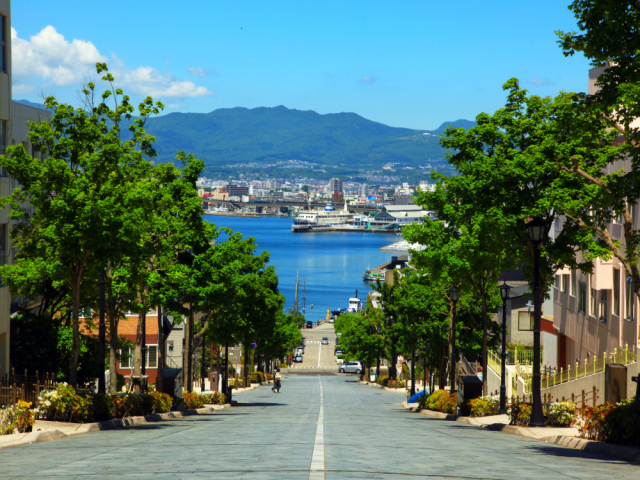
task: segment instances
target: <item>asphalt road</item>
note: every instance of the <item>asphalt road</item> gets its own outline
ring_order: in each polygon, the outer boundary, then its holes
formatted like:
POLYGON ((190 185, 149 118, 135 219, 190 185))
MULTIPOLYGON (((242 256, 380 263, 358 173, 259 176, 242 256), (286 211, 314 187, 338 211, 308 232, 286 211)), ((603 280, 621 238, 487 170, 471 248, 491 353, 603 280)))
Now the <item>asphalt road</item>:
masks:
POLYGON ((352 376, 310 376, 292 375, 284 377, 282 392, 274 395, 268 387, 234 395, 240 406, 216 413, 118 430, 93 433, 55 441, 0 450, 0 478, 79 479, 125 479, 129 478, 180 479, 204 478, 211 479, 407 479, 411 478, 534 479, 637 479, 640 475, 640 466, 515 436, 413 414, 399 407, 404 396, 357 384, 352 376))
POLYGON ((326 323, 311 329, 302 329, 302 335, 306 340, 305 352, 302 363, 294 363, 292 368, 328 368, 337 371, 338 365, 335 361, 334 351, 336 334, 333 325, 334 324, 326 323), (321 341, 323 337, 327 337, 329 341, 329 345, 322 345, 321 341))

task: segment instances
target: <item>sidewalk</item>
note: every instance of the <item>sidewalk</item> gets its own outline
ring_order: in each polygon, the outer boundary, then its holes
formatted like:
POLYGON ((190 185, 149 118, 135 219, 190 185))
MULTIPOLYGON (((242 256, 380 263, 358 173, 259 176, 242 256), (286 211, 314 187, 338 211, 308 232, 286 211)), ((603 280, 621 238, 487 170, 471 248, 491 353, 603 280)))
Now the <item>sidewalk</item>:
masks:
POLYGON ((74 423, 37 420, 30 433, 13 434, 0 436, 0 449, 29 444, 54 440, 87 433, 124 428, 131 426, 180 418, 188 416, 211 413, 231 407, 230 403, 222 405, 208 405, 199 409, 183 411, 175 411, 159 414, 129 417, 120 419, 91 423, 74 423))
POLYGON ((419 408, 419 404, 403 402, 402 407, 412 412, 433 418, 447 420, 509 434, 522 436, 531 439, 597 454, 613 457, 640 464, 640 449, 610 444, 579 438, 579 433, 576 427, 544 427, 540 428, 532 427, 525 427, 509 425, 509 415, 499 415, 483 417, 464 417, 419 408))

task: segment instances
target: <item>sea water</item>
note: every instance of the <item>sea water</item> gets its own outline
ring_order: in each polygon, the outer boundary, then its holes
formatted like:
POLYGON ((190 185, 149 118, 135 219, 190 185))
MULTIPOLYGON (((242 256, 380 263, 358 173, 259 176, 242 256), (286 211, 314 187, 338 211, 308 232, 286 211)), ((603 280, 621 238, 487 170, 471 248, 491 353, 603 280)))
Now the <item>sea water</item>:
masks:
MULTIPOLYGON (((359 298, 365 299, 371 289, 370 282, 363 282, 363 274, 367 268, 374 268, 385 263, 391 259, 391 255, 379 252, 379 248, 401 239, 395 235, 354 232, 291 233, 292 219, 267 216, 259 218, 245 218, 208 215, 204 217, 207 221, 242 233, 244 237, 254 237, 257 244, 257 253, 265 250, 270 253, 270 265, 274 266, 279 277, 279 290, 286 297, 285 309, 294 307, 296 273, 299 272, 300 283, 299 292, 300 312, 304 306, 306 319, 314 321, 326 317, 327 309, 333 310, 347 307, 349 298, 355 296, 357 289, 359 298), (303 293, 306 300, 303 306, 303 293)), ((226 240, 226 235, 220 235, 218 242, 226 240)))

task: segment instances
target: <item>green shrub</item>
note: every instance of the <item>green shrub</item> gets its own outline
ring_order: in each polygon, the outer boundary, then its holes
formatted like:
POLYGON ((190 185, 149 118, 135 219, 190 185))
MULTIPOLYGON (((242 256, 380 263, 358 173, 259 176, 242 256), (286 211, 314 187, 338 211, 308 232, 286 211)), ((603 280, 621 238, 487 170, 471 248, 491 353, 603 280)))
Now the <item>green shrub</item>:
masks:
POLYGON ((480 397, 469 401, 469 405, 470 413, 472 417, 482 417, 496 415, 499 413, 500 407, 500 400, 499 396, 491 396, 487 397, 480 397))
POLYGON ((425 408, 431 410, 438 411, 443 413, 452 414, 455 412, 455 408, 457 404, 457 394, 451 394, 445 390, 437 390, 426 399, 425 408))
POLYGON ((510 425, 528 426, 529 424, 532 409, 532 405, 528 403, 521 402, 517 399, 508 407, 507 412, 510 418, 510 425))
POLYGON ((88 420, 97 421, 105 421, 113 418, 115 405, 114 401, 110 395, 92 393, 87 395, 85 397, 90 403, 89 410, 90 412, 88 420))
POLYGON ((122 393, 116 394, 110 396, 114 404, 113 417, 118 419, 136 416, 141 416, 153 414, 156 401, 154 397, 148 394, 122 393))
POLYGON ((424 409, 428 408, 426 406, 430 395, 427 394, 420 397, 419 397, 418 401, 419 407, 422 409, 424 409))
POLYGON ((224 394, 220 392, 211 392, 207 393, 199 394, 203 399, 205 404, 209 404, 220 405, 224 404, 226 402, 226 398, 224 394))
POLYGON ((272 381, 273 379, 273 375, 271 374, 267 374, 266 373, 265 378, 268 381, 272 381))
POLYGON ((57 385, 55 390, 47 390, 40 393, 36 403, 36 419, 67 422, 80 422, 91 421, 93 416, 91 410, 92 403, 90 398, 85 398, 77 394, 74 388, 66 383, 61 383, 57 385))
POLYGON ((192 393, 185 391, 183 393, 183 399, 185 403, 185 410, 191 410, 195 409, 202 408, 204 404, 204 398, 199 394, 194 392, 192 393))
POLYGON ((278 368, 288 368, 288 365, 285 363, 280 363, 278 366, 278 368))
POLYGON ((615 405, 605 417, 604 421, 603 436, 603 440, 610 443, 635 447, 640 447, 640 401, 632 399, 626 399, 615 405))
POLYGON ((557 427, 570 427, 576 422, 577 414, 577 409, 575 405, 571 400, 566 402, 562 402, 552 403, 545 405, 544 412, 547 419, 547 425, 557 427))
POLYGON ((398 380, 387 380, 387 385, 385 385, 389 388, 406 388, 406 381, 397 379, 398 380))
POLYGON ((258 371, 259 372, 253 372, 249 377, 251 383, 263 383, 265 378, 263 373, 258 371))
POLYGON ((149 394, 154 400, 154 413, 166 413, 170 411, 172 407, 172 397, 167 394, 159 392, 156 390, 150 390, 149 394))

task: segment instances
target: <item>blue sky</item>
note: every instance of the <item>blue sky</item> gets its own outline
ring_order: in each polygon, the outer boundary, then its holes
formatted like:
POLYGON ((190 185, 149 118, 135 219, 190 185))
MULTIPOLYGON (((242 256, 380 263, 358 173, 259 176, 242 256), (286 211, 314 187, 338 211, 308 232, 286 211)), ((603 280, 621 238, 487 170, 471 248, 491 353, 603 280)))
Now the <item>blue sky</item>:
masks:
POLYGON ((586 91, 589 63, 581 56, 565 58, 556 43, 555 30, 574 30, 577 24, 567 8, 569 0, 505 1, 460 0, 456 2, 414 1, 297 0, 293 1, 217 1, 193 0, 189 2, 132 0, 93 1, 12 1, 14 98, 39 101, 38 93, 54 94, 62 101, 74 103, 83 78, 90 76, 96 61, 106 61, 122 87, 137 101, 149 93, 167 105, 166 111, 205 112, 228 107, 283 106, 322 113, 353 112, 388 125, 433 130, 444 121, 473 118, 480 112, 492 112, 504 104, 503 82, 515 76, 534 94, 553 95, 560 91, 586 91))

